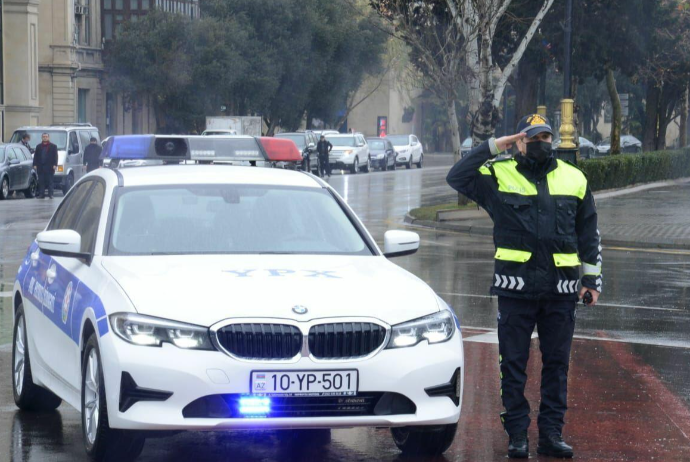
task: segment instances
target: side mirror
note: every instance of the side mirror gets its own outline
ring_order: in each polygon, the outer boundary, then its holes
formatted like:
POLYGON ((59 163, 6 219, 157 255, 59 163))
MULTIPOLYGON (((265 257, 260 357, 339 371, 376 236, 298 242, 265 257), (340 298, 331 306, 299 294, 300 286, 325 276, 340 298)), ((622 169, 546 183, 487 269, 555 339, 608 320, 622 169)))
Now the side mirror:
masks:
POLYGON ((39 247, 46 255, 82 259, 86 260, 87 264, 91 264, 91 254, 87 253, 81 252, 81 235, 74 230, 62 229, 58 230, 45 231, 38 234, 36 238, 39 247))
POLYGON ((386 231, 384 238, 384 256, 390 258, 414 254, 419 249, 420 241, 419 235, 413 232, 396 230, 386 231))
POLYGON ((17 159, 10 159, 9 161, 9 165, 16 165, 20 163, 21 162, 17 159))

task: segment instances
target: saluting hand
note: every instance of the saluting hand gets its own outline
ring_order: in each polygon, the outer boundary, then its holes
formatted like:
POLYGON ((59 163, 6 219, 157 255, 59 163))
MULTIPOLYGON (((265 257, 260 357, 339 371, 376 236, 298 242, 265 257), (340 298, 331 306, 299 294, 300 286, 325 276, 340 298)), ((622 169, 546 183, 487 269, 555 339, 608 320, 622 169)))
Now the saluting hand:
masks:
POLYGON ((517 141, 522 139, 526 137, 526 133, 518 133, 518 134, 497 138, 495 141, 497 147, 501 152, 505 151, 513 146, 517 141))

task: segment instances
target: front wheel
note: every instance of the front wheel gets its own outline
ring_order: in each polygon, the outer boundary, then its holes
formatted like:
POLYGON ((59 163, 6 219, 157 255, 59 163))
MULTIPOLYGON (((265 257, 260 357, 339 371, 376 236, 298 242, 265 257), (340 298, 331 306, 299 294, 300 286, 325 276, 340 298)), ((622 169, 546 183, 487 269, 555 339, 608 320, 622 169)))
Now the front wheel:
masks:
POLYGON ((35 198, 38 187, 37 180, 33 174, 32 173, 30 181, 29 186, 26 190, 23 191, 26 198, 35 198))
POLYGON ((364 166, 361 167, 362 172, 365 173, 369 173, 371 167, 371 163, 370 158, 367 158, 367 160, 364 166))
POLYGON ((27 339, 27 335, 25 317, 23 309, 23 304, 20 304, 16 312, 13 339, 12 359, 13 371, 12 377, 13 383, 13 391, 15 403, 20 409, 30 411, 51 411, 56 409, 61 403, 61 399, 51 392, 41 387, 34 384, 32 377, 30 360, 27 339))
POLYGON ((357 157, 356 157, 353 162, 352 166, 350 168, 350 172, 353 174, 357 174, 359 171, 359 162, 357 157))
POLYGON ((445 452, 452 445, 457 429, 457 424, 449 424, 430 427, 410 427, 392 428, 391 430, 394 441, 396 445, 405 455, 424 456, 436 456, 445 452))
POLYGON ((108 413, 100 352, 96 335, 92 334, 87 341, 82 358, 82 383, 81 401, 82 429, 86 453, 92 461, 102 462, 107 460, 118 461, 134 460, 142 451, 146 440, 137 432, 111 429, 109 426, 108 413))
POLYGON ((406 165, 405 163, 406 169, 411 169, 412 167, 412 156, 410 156, 410 158, 407 163, 406 165))
POLYGON ((423 154, 420 154, 420 158, 418 163, 416 163, 417 168, 420 168, 420 170, 423 166, 423 154))
POLYGON ((0 200, 2 200, 6 199, 9 195, 10 190, 9 189, 9 184, 8 179, 7 177, 3 177, 1 182, 0 185, 0 200))

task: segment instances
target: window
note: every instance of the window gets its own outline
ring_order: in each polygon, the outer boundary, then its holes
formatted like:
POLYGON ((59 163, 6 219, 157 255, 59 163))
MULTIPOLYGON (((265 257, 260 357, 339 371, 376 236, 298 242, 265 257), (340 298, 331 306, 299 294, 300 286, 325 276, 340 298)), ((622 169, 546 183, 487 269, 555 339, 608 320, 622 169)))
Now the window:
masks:
POLYGON ((22 148, 13 148, 15 154, 17 159, 21 162, 28 160, 24 154, 24 152, 20 149, 22 148))
POLYGON ((16 160, 17 158, 16 154, 14 151, 14 149, 9 149, 8 152, 8 159, 9 161, 16 160))
POLYGON ((105 190, 104 184, 99 181, 95 181, 91 190, 86 200, 79 218, 74 229, 81 235, 81 252, 92 253, 94 247, 100 218, 105 190))
POLYGON ((87 146, 90 142, 90 134, 88 131, 84 130, 80 130, 79 132, 79 136, 82 146, 87 146))
POLYGON ((5 149, 4 147, 0 147, 0 164, 3 164, 5 161, 5 149))
POLYGON ((66 229, 70 229, 75 230, 78 217, 90 189, 95 181, 86 181, 78 184, 69 192, 67 196, 60 205, 47 230, 66 229))
POLYGON ((117 10, 121 10, 124 8, 123 1, 125 0, 115 0, 115 9, 117 10))
POLYGON ((113 38, 113 15, 110 13, 105 13, 104 16, 104 39, 109 40, 113 38))
MULTIPOLYGON (((99 132, 97 131, 91 131, 89 135, 89 138, 93 137, 94 138, 100 143, 101 140, 100 139, 99 132)), ((89 141, 90 143, 90 138, 89 141)))
POLYGON ((112 0, 104 0, 103 8, 106 9, 112 9, 112 0))
POLYGON ((89 89, 78 89, 78 123, 88 123, 87 109, 87 105, 89 89))
POLYGON ((73 154, 79 152, 79 145, 77 135, 75 132, 70 132, 69 139, 69 146, 73 154))
POLYGON ((136 10, 139 8, 138 1, 139 0, 130 0, 130 10, 136 10))
POLYGON ((141 0, 141 10, 148 10, 150 9, 150 5, 149 0, 141 0))

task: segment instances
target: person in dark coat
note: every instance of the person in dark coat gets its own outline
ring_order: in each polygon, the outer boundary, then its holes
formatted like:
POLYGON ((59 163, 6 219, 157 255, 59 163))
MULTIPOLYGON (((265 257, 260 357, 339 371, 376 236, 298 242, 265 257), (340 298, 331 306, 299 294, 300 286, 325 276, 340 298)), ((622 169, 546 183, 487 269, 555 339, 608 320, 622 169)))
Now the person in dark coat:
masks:
POLYGON ((94 137, 91 137, 89 145, 85 148, 84 155, 84 163, 87 168, 87 173, 93 171, 101 166, 100 156, 102 151, 102 147, 98 144, 98 140, 94 137))
POLYGON ((333 145, 326 139, 324 135, 321 135, 320 139, 317 145, 317 149, 319 160, 319 176, 323 177, 327 174, 330 179, 331 173, 331 168, 329 160, 329 154, 333 147, 333 145))
POLYGON ((45 198, 45 189, 48 188, 48 198, 53 199, 53 178, 58 166, 58 157, 57 146, 50 142, 50 136, 46 133, 42 133, 42 142, 36 146, 33 162, 33 167, 37 172, 39 180, 39 189, 37 198, 45 198))

